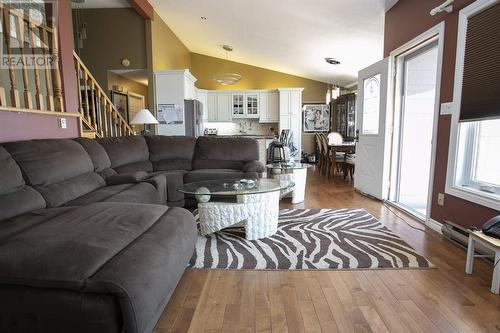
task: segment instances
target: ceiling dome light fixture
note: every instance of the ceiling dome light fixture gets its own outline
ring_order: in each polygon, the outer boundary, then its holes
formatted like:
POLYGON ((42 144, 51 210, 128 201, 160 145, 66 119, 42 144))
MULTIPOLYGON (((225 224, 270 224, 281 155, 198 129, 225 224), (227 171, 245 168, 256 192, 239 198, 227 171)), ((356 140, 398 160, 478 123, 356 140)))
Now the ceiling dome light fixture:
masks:
POLYGON ((339 65, 340 63, 341 62, 333 58, 329 57, 328 57, 324 59, 326 60, 325 61, 330 64, 333 65, 339 65))
POLYGON ((217 82, 222 85, 232 85, 238 82, 242 79, 242 76, 236 73, 229 72, 228 67, 229 62, 228 57, 228 53, 233 51, 232 47, 228 45, 223 45, 222 47, 223 49, 226 53, 226 69, 224 73, 221 73, 214 76, 213 79, 217 82))

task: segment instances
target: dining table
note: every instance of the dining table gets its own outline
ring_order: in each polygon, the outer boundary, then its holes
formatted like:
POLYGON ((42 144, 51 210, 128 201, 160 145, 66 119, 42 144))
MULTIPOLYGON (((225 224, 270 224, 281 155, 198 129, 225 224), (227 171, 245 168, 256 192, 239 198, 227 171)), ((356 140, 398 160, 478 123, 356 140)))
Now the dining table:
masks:
POLYGON ((356 144, 355 142, 344 142, 340 144, 330 144, 328 145, 329 153, 331 154, 332 158, 332 166, 335 171, 336 163, 341 163, 341 162, 341 161, 337 162, 337 153, 345 153, 344 155, 344 159, 342 162, 344 165, 343 166, 344 180, 345 178, 347 173, 347 169, 346 158, 347 154, 355 154, 356 144))

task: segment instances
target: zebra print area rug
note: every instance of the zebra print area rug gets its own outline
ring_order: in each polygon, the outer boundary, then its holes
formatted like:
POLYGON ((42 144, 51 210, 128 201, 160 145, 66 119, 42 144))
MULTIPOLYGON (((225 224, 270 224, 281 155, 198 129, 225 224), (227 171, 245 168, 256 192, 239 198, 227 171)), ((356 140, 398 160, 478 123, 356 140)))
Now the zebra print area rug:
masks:
MULTIPOLYGON (((190 263, 191 268, 248 269, 328 269, 423 268, 433 266, 430 262, 363 209, 282 209, 280 213, 278 230, 276 234, 268 238, 251 241, 244 239, 244 229, 240 227, 231 228, 206 236, 198 236, 195 252, 190 263)), ((199 218, 195 210, 195 217, 199 218)))

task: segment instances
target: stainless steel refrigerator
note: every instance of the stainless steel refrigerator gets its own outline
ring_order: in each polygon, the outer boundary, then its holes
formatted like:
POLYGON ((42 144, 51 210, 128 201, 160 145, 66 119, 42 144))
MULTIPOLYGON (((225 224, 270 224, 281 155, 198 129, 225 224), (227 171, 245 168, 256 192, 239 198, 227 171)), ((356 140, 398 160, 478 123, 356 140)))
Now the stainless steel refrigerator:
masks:
POLYGON ((185 136, 192 136, 197 137, 203 134, 204 127, 203 124, 203 105, 200 101, 196 100, 184 100, 185 125, 185 136))

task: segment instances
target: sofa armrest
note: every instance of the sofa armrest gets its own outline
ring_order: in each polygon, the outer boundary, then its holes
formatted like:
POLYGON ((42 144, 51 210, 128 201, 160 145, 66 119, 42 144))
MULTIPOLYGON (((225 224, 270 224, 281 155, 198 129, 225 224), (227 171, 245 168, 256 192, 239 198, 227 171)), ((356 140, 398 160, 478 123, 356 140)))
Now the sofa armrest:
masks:
POLYGON ((261 173, 266 171, 264 164, 258 161, 251 161, 245 163, 242 168, 242 171, 247 172, 256 172, 261 173))
POLYGON ((115 185, 126 184, 137 183, 147 178, 148 174, 147 173, 142 171, 138 171, 138 172, 129 173, 117 174, 111 176, 107 178, 106 179, 106 183, 108 186, 115 185))
POLYGON ((165 176, 160 174, 161 175, 156 175, 145 179, 142 181, 151 184, 157 189, 160 199, 161 204, 162 203, 166 203, 167 201, 167 180, 165 176))

